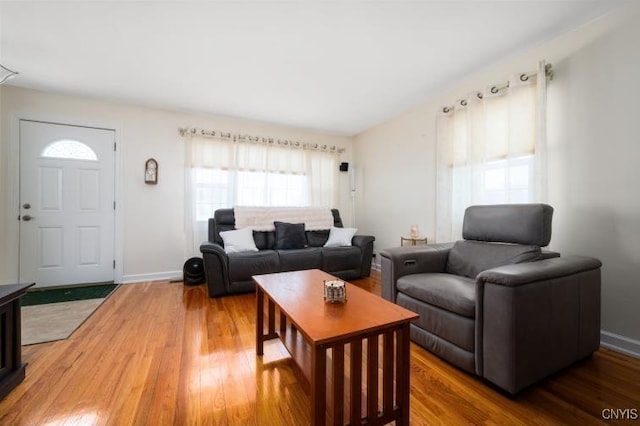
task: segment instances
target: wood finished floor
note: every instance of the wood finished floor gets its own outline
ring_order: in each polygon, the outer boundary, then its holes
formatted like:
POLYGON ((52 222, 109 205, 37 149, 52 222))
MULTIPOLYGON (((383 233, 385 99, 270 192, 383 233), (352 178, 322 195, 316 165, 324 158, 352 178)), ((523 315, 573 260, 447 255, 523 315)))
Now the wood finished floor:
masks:
MULTIPOLYGON (((0 425, 236 425, 300 425, 309 423, 309 398, 298 379, 299 373, 280 344, 274 341, 266 345, 264 359, 255 357, 255 298, 254 294, 208 299, 204 286, 186 287, 179 283, 154 282, 121 286, 68 340, 23 347, 23 359, 28 363, 26 380, 0 403, 0 425)), ((602 348, 592 357, 513 397, 507 397, 476 378, 449 365, 412 343, 411 352, 411 425, 502 424, 603 424, 602 409, 640 409, 640 361, 602 348)), ((370 278, 352 282, 376 294, 380 294, 380 275, 374 272, 370 278)))

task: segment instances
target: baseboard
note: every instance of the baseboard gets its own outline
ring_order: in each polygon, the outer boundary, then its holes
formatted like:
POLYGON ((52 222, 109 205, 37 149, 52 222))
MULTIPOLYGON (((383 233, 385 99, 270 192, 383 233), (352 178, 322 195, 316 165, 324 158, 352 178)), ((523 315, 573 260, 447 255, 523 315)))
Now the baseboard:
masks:
POLYGON ((601 329, 601 346, 636 358, 640 358, 640 341, 605 331, 601 329))
POLYGON ((124 284, 144 282, 153 281, 163 281, 177 279, 182 279, 182 271, 166 271, 168 272, 163 272, 144 274, 139 274, 127 275, 123 276, 122 283, 124 284))

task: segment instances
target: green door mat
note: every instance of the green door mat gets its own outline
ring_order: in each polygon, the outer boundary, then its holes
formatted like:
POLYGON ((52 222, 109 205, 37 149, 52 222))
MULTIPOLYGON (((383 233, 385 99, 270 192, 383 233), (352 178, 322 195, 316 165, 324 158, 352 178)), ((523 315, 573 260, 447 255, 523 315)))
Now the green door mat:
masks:
POLYGON ((56 288, 52 289, 31 291, 26 293, 21 300, 21 306, 27 306, 38 305, 79 300, 98 299, 107 297, 117 286, 117 284, 108 284, 104 285, 100 285, 65 288, 56 288))

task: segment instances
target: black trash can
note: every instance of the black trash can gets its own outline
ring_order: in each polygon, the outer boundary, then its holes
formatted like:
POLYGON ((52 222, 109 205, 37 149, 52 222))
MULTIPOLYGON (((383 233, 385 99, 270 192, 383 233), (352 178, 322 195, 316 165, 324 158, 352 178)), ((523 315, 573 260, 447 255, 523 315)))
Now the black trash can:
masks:
POLYGON ((185 262, 183 269, 183 280, 184 284, 189 285, 196 285, 204 283, 206 281, 204 267, 203 259, 198 257, 192 257, 185 262))

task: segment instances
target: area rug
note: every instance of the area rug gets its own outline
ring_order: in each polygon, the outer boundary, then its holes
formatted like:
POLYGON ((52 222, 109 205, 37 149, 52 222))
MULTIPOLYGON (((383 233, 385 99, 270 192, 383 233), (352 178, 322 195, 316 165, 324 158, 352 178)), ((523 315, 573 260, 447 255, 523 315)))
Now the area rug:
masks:
POLYGON ((29 291, 21 298, 21 305, 26 306, 39 305, 51 303, 65 302, 77 300, 96 299, 106 298, 111 292, 117 288, 117 284, 102 284, 100 285, 89 285, 61 288, 38 289, 29 291))
MULTIPOLYGON (((78 296, 76 291, 66 296, 72 300, 49 303, 52 300, 58 300, 62 298, 53 290, 32 292, 38 293, 37 298, 42 304, 27 306, 23 305, 21 309, 22 321, 22 345, 28 345, 54 341, 68 338, 81 324, 85 322, 98 307, 105 301, 107 297, 93 298, 82 300, 75 300, 78 296), (43 293, 50 293, 49 296, 43 293)), ((112 294, 113 287, 106 295, 112 294)), ((23 299, 28 296, 33 293, 28 293, 23 299)))

